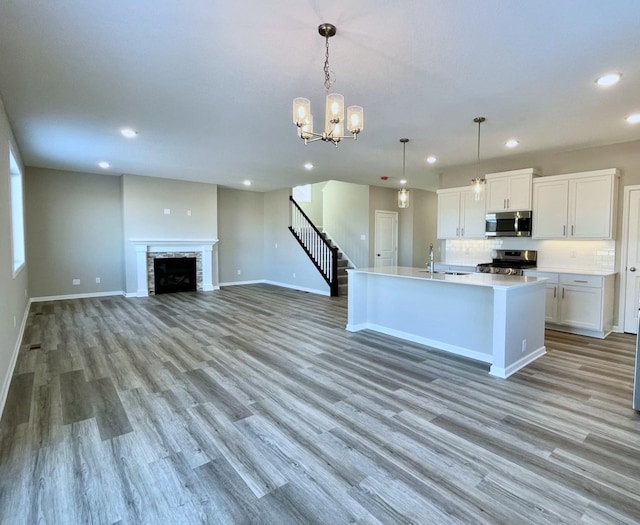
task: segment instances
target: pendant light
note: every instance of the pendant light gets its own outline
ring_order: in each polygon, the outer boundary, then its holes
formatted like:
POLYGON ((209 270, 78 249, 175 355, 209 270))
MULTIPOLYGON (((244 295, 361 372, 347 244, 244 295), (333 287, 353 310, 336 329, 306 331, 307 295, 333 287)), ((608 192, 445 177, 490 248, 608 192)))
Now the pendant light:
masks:
MULTIPOLYGON (((398 193, 398 208, 405 209, 409 207, 409 191, 403 186, 401 190, 398 193)), ((402 175, 401 184, 406 184, 406 180, 405 176, 406 144, 410 140, 407 138, 401 138, 400 141, 403 145, 403 160, 402 175)))
POLYGON ((472 186, 474 193, 474 200, 478 201, 482 200, 483 196, 483 191, 486 179, 480 177, 480 146, 481 128, 481 124, 486 121, 486 117, 476 117, 473 121, 478 124, 478 131, 477 154, 477 174, 475 179, 472 179, 472 186))
POLYGON ((319 34, 325 38, 325 45, 324 80, 326 103, 325 108, 325 129, 321 134, 313 131, 313 118, 311 111, 309 99, 300 97, 293 100, 293 121, 298 129, 298 135, 306 144, 320 140, 333 144, 337 147, 339 142, 343 139, 357 139, 358 134, 363 130, 363 108, 359 106, 348 106, 347 111, 346 127, 344 116, 344 97, 337 93, 329 93, 332 83, 329 65, 329 38, 335 35, 337 30, 333 24, 323 23, 318 28, 319 34), (351 135, 344 135, 345 127, 351 135))

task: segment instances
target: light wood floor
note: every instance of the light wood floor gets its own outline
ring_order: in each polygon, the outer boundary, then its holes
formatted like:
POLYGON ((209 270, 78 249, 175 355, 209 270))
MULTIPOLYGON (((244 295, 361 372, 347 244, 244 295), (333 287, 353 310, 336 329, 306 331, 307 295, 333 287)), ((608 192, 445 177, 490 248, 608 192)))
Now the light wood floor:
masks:
POLYGON ((487 366, 369 332, 346 333, 346 301, 263 285, 229 287, 218 292, 174 294, 140 299, 114 297, 33 304, 0 429, 0 522, 4 524, 199 524, 421 524, 640 523, 640 416, 630 409, 634 336, 614 334, 604 341, 548 331, 548 354, 506 381, 488 376, 487 366))

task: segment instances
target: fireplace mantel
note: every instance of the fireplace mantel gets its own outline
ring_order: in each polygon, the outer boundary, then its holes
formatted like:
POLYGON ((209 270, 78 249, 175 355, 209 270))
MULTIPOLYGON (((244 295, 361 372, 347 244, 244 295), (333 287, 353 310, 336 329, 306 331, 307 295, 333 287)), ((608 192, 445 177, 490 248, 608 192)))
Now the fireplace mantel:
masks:
POLYGON ((149 295, 147 265, 147 252, 200 252, 202 257, 202 265, 203 291, 210 291, 218 288, 217 282, 214 286, 214 271, 217 275, 217 255, 213 250, 218 241, 217 239, 129 239, 134 246, 136 254, 136 297, 145 297, 149 295))

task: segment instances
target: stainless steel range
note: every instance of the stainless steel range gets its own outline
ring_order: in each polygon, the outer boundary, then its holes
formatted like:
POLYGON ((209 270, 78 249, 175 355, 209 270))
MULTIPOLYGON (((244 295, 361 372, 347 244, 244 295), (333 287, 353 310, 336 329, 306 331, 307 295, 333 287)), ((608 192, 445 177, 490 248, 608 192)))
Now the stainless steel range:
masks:
POLYGON ((477 265, 476 271, 480 273, 486 273, 506 275, 519 276, 523 275, 524 269, 532 269, 536 267, 537 261, 537 251, 533 250, 496 250, 496 256, 491 263, 482 263, 477 265))

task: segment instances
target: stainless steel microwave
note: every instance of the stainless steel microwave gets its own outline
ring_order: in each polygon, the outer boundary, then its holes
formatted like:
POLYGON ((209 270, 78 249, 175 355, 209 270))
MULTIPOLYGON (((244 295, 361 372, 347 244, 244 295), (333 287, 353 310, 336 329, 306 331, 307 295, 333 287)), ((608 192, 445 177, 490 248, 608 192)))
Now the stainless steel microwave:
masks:
POLYGON ((485 235, 489 237, 530 237, 532 234, 532 211, 516 211, 514 212, 503 212, 487 214, 485 224, 485 235))

